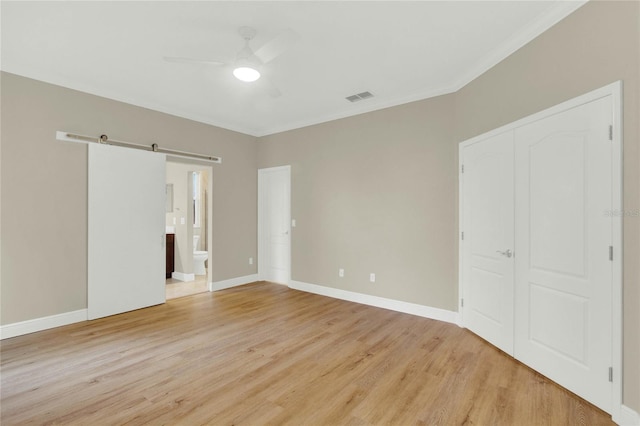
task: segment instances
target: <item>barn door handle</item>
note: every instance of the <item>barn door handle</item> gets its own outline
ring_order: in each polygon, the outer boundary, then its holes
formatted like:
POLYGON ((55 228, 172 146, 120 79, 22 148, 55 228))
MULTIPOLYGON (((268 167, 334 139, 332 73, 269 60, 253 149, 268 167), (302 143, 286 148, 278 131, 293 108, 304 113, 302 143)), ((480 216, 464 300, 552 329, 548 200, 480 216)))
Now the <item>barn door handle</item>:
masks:
POLYGON ((501 254, 502 255, 508 257, 506 258, 510 258, 514 255, 513 254, 511 250, 512 249, 507 249, 506 251, 502 251, 498 250, 496 252, 501 254))

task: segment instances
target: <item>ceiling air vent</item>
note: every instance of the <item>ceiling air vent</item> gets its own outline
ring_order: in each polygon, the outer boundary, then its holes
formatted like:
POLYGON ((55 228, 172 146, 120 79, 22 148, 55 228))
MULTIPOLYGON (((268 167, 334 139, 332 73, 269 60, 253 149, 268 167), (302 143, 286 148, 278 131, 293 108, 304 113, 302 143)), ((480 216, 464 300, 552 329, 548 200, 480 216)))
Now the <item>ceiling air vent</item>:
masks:
POLYGON ((346 99, 351 102, 355 102, 373 97, 373 94, 367 91, 365 92, 364 92, 349 96, 344 99, 346 99))

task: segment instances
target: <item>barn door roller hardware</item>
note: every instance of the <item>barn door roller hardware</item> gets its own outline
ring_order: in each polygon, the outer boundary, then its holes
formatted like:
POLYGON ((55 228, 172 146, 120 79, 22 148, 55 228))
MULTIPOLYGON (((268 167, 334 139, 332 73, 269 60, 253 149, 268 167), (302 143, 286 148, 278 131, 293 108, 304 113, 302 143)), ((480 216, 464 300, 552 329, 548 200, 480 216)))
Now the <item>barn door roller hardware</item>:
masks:
POLYGON ((94 137, 74 134, 69 132, 57 131, 56 136, 57 140, 74 142, 103 144, 142 150, 167 154, 173 156, 187 158, 216 163, 221 164, 222 160, 220 157, 184 151, 162 148, 156 143, 150 145, 146 145, 109 139, 107 135, 103 134, 98 137, 94 137))

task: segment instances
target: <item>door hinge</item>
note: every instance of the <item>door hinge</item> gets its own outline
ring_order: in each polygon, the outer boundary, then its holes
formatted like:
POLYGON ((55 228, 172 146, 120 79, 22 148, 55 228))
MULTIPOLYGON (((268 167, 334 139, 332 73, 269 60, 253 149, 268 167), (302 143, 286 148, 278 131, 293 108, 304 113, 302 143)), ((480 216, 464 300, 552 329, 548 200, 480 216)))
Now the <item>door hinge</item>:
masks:
POLYGON ((609 260, 612 261, 613 261, 613 247, 611 246, 609 246, 609 260))
POLYGON ((613 139, 613 125, 609 125, 609 140, 612 141, 613 139))
POLYGON ((462 231, 461 234, 461 240, 464 240, 464 231, 462 231))
POLYGON ((464 173, 465 168, 464 170, 464 164, 462 164, 461 167, 461 173, 464 173))
POLYGON ((462 297, 460 300, 461 307, 464 307, 464 300, 462 297))
POLYGON ((608 370, 609 376, 609 382, 613 382, 613 371, 612 367, 609 367, 609 372, 608 370))

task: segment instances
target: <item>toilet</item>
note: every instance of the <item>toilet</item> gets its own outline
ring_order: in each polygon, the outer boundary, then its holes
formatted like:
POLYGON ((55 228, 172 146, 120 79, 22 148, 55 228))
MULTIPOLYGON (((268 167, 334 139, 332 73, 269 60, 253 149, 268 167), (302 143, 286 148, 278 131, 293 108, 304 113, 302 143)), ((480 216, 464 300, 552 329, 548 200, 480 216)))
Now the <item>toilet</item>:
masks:
POLYGON ((200 236, 194 235, 193 238, 193 255, 194 275, 206 275, 205 262, 208 258, 208 251, 201 251, 197 250, 199 240, 200 236))

